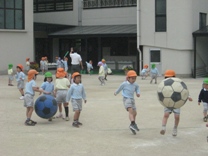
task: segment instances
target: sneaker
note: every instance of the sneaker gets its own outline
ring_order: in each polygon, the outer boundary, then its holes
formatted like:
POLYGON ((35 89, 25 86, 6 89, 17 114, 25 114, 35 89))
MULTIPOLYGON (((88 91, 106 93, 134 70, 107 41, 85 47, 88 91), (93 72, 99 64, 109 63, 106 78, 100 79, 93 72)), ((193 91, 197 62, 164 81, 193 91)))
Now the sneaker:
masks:
POLYGON ((49 118, 48 121, 52 121, 52 118, 49 118))
POLYGON ((73 121, 72 126, 75 127, 79 128, 78 122, 74 122, 73 121))
POLYGON ((130 125, 129 127, 131 131, 135 136, 136 134, 136 130, 130 125))
POLYGON ((25 125, 28 126, 35 126, 35 122, 34 124, 30 119, 29 121, 25 121, 25 125))
POLYGON ((66 116, 65 121, 69 121, 69 117, 67 117, 66 116))
POLYGON ((177 129, 175 128, 174 127, 172 135, 175 136, 177 136, 177 129))
POLYGON ((57 118, 63 118, 63 114, 60 114, 55 117, 57 118))
POLYGON ((160 133, 162 135, 166 134, 165 133, 165 130, 161 130, 160 133))
POLYGON ((30 120, 32 123, 37 124, 37 122, 32 120, 30 120))
POLYGON ((203 120, 205 122, 207 122, 207 117, 204 117, 203 120))
POLYGON ((83 125, 81 122, 77 121, 77 124, 81 126, 83 125))
POLYGON ((22 96, 18 99, 23 100, 24 100, 24 96, 22 96))

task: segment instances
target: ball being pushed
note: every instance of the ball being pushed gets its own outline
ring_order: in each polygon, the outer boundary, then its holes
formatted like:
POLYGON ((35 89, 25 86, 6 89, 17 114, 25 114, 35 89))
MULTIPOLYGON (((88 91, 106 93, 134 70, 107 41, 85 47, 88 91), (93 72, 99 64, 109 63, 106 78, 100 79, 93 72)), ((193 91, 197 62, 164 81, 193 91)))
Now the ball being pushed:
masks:
POLYGON ((43 95, 39 97, 38 97, 36 101, 35 102, 35 111, 38 116, 45 119, 48 119, 52 117, 56 114, 58 108, 57 103, 54 97, 50 95, 43 95))
POLYGON ((169 108, 170 109, 176 109, 182 107, 186 102, 188 98, 189 94, 189 92, 186 85, 181 79, 177 78, 166 78, 168 79, 164 79, 158 86, 157 93, 159 102, 165 107, 169 108))

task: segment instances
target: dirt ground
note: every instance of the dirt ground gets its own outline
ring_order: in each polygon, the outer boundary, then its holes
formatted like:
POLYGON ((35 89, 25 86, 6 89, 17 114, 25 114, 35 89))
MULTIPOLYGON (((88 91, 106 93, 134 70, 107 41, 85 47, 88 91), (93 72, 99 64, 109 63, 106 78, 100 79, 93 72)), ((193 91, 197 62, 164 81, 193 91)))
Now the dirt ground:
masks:
MULTIPOLYGON (((194 79, 190 78, 182 79, 187 84, 190 94, 193 98, 193 102, 187 102, 181 109, 181 117, 178 129, 178 133, 177 137, 172 137, 173 119, 172 113, 168 121, 166 133, 164 136, 160 135, 161 124, 163 115, 163 107, 159 102, 157 98, 157 84, 150 84, 150 76, 145 80, 141 80, 141 76, 137 78, 137 82, 140 86, 141 96, 140 98, 135 97, 138 114, 136 122, 140 130, 136 136, 132 134, 128 127, 130 123, 127 112, 124 108, 121 94, 114 96, 114 92, 125 79, 125 76, 109 75, 105 86, 100 86, 97 75, 82 75, 82 82, 85 88, 87 96, 87 103, 83 105, 83 110, 80 117, 83 126, 79 128, 72 127, 73 114, 71 105, 69 103, 69 114, 70 120, 66 121, 62 119, 55 119, 51 122, 45 119, 38 117, 34 111, 32 119, 39 123, 35 126, 25 126, 24 122, 26 118, 25 114, 26 110, 23 106, 23 100, 19 100, 20 93, 17 89, 15 80, 14 87, 8 86, 8 80, 7 75, 0 76, 0 141, 0 155, 3 156, 89 156, 153 156, 197 156, 208 156, 208 144, 207 140, 208 130, 205 126, 206 123, 202 121, 203 115, 203 106, 197 104, 198 95, 202 85, 203 78, 194 79)), ((44 78, 41 74, 37 76, 37 85, 40 86, 44 78)), ((159 76, 158 83, 164 78, 159 76)), ((39 96, 37 92, 34 99, 39 96)))

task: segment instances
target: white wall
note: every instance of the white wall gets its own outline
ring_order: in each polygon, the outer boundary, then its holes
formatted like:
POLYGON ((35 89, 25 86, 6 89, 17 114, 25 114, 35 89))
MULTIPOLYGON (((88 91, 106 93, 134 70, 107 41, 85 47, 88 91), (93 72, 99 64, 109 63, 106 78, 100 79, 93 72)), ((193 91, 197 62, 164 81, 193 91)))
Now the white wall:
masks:
POLYGON ((112 8, 92 9, 84 9, 82 12, 82 25, 122 25, 131 24, 135 24, 137 23, 136 10, 136 6, 134 7, 130 7, 112 8))
POLYGON ((7 74, 8 64, 11 63, 14 65, 13 69, 16 70, 16 65, 21 63, 24 67, 25 65, 25 60, 28 56, 32 62, 34 60, 33 45, 33 1, 25 1, 25 30, 12 30, 0 29, 0 51, 1 55, 0 60, 1 63, 0 68, 0 74, 7 74))

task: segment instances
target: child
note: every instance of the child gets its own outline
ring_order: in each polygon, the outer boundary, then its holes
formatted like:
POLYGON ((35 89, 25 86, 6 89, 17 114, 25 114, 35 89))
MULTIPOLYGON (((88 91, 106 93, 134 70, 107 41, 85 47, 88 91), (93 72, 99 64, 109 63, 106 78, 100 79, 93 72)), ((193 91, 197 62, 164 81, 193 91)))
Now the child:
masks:
POLYGON ((144 65, 144 67, 141 72, 142 81, 143 79, 147 79, 145 78, 147 77, 149 72, 148 67, 148 65, 144 65))
POLYGON ((124 73, 126 76, 129 70, 133 70, 133 66, 131 65, 125 65, 121 68, 124 70, 124 73))
POLYGON ((65 112, 65 120, 68 121, 69 121, 68 112, 68 102, 66 100, 67 91, 70 86, 70 83, 68 79, 64 77, 66 76, 66 74, 63 68, 58 68, 57 71, 56 75, 55 88, 55 92, 54 92, 56 99, 57 102, 59 107, 59 116, 58 114, 57 118, 63 118, 62 109, 62 103, 64 104, 65 112))
POLYGON ((64 61, 63 61, 65 72, 68 72, 68 58, 66 57, 64 57, 64 61))
POLYGON ((26 118, 25 125, 28 126, 36 126, 34 125, 38 123, 32 120, 31 119, 32 114, 33 112, 34 102, 34 98, 35 92, 40 92, 40 95, 42 91, 38 89, 40 88, 38 87, 36 87, 36 81, 35 83, 36 77, 38 73, 36 70, 32 69, 33 70, 29 70, 28 75, 28 82, 26 83, 25 90, 24 105, 26 108, 26 114, 27 120, 26 118))
MULTIPOLYGON (((172 135, 175 136, 177 136, 177 128, 179 123, 180 115, 180 108, 171 110, 171 109, 165 107, 164 110, 164 115, 162 121, 162 130, 160 132, 161 135, 164 135, 166 131, 166 127, 167 121, 169 117, 169 116, 172 112, 174 113, 174 117, 175 119, 173 131, 172 135)), ((175 71, 173 70, 166 70, 165 75, 164 73, 165 79, 167 78, 174 77, 175 77, 175 71)), ((188 100, 191 101, 192 101, 192 99, 189 95, 188 100)))
POLYGON ((24 98, 24 93, 23 89, 24 91, 24 86, 25 74, 23 72, 23 66, 20 64, 19 63, 16 67, 17 72, 15 76, 17 83, 17 87, 19 90, 21 94, 20 100, 23 100, 24 98))
POLYGON ((104 78, 107 82, 108 69, 108 67, 106 63, 105 59, 102 59, 102 64, 104 68, 104 78))
POLYGON ((88 62, 86 62, 88 75, 89 73, 91 76, 91 69, 93 69, 92 62, 92 60, 90 60, 88 64, 88 62))
POLYGON ((203 109, 204 107, 203 112, 203 117, 204 115, 203 120, 205 122, 207 122, 208 117, 207 113, 208 109, 208 78, 205 78, 203 81, 203 89, 201 89, 201 90, 198 97, 198 104, 199 106, 202 100, 203 104, 203 109))
POLYGON ((49 71, 48 70, 48 59, 45 55, 44 60, 45 68, 45 72, 49 71))
POLYGON ((86 95, 83 85, 81 83, 81 76, 79 72, 74 72, 72 76, 74 83, 73 83, 68 91, 66 99, 68 101, 70 101, 71 98, 71 101, 74 113, 74 120, 72 126, 77 127, 77 128, 83 124, 79 122, 79 120, 80 114, 82 110, 82 98, 86 104, 87 100, 86 99, 86 95))
MULTIPOLYGON (((52 74, 51 72, 46 72, 45 75, 44 81, 41 86, 40 89, 43 93, 44 94, 50 95, 54 96, 54 84, 51 82, 53 81, 52 74)), ((52 121, 52 118, 49 118, 49 121, 52 121)))
POLYGON ((137 130, 138 132, 139 130, 136 123, 135 122, 137 113, 136 111, 136 107, 134 97, 134 92, 135 92, 137 97, 140 97, 140 93, 139 86, 135 83, 137 76, 136 72, 134 70, 130 70, 127 74, 127 81, 124 81, 120 86, 115 92, 114 94, 115 96, 122 90, 123 101, 125 108, 129 113, 129 118, 131 123, 129 127, 133 134, 135 135, 137 130))
POLYGON ((40 68, 42 72, 43 75, 45 72, 45 63, 44 59, 46 58, 42 57, 40 63, 40 68))
POLYGON ((30 58, 26 58, 26 72, 27 74, 30 69, 30 61, 29 63, 30 58))
POLYGON ((8 86, 13 86, 12 82, 13 80, 13 64, 9 64, 8 67, 8 86))
POLYGON ((98 78, 101 83, 101 85, 105 85, 104 77, 105 75, 104 67, 102 66, 102 62, 98 62, 99 70, 99 74, 98 78))
POLYGON ((151 75, 151 79, 150 84, 152 83, 153 79, 155 80, 155 84, 157 84, 157 78, 158 74, 159 74, 155 64, 152 64, 152 67, 150 71, 151 75))

